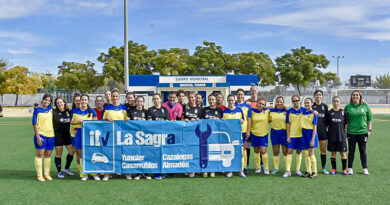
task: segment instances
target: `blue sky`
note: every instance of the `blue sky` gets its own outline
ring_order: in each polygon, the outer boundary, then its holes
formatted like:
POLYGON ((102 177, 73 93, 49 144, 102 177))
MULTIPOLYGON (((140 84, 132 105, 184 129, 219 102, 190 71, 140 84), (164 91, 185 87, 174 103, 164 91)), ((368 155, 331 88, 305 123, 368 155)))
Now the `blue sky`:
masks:
MULTIPOLYGON (((374 76, 390 72, 390 1, 377 0, 325 1, 299 0, 294 1, 278 0, 207 1, 201 0, 168 0, 154 1, 128 0, 129 16, 129 39, 146 45, 151 49, 180 47, 192 50, 204 40, 215 42, 223 47, 224 51, 229 53, 255 51, 268 53, 272 59, 302 45, 312 49, 314 53, 324 54, 331 62, 327 70, 336 72, 336 60, 331 56, 345 56, 340 62, 340 76, 344 82, 352 74, 366 74, 374 76)), ((123 44, 123 0, 0 0, 0 57, 8 59, 13 66, 22 65, 36 72, 57 72, 57 67, 63 61, 83 62, 90 60, 96 63, 96 69, 101 70, 101 66, 96 59, 101 52, 105 52, 112 46, 119 46, 123 44)))

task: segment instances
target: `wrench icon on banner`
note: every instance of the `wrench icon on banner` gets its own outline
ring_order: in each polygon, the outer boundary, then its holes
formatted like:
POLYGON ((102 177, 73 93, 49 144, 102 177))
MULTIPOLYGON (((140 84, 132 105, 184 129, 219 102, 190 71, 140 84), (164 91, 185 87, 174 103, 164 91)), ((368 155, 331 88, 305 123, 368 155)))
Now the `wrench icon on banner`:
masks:
POLYGON ((211 136, 212 132, 211 126, 208 123, 207 126, 207 130, 203 132, 200 131, 200 125, 197 126, 195 132, 196 135, 199 139, 199 145, 200 163, 200 167, 202 168, 206 168, 208 165, 208 146, 207 139, 211 136))

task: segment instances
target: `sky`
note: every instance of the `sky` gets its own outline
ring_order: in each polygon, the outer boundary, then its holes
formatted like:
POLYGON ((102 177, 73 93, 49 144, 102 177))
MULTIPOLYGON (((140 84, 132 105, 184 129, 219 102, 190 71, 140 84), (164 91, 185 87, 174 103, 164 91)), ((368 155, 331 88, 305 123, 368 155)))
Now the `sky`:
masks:
MULTIPOLYGON (((323 1, 301 0, 212 0, 128 0, 128 39, 146 45, 149 49, 174 48, 187 48, 191 52, 205 40, 214 42, 223 47, 224 52, 233 53, 254 51, 269 54, 272 60, 287 53, 292 49, 304 46, 311 49, 317 54, 323 54, 331 61, 326 71, 337 72, 337 60, 332 56, 345 56, 339 60, 340 76, 343 82, 348 80, 351 75, 359 74, 376 76, 390 72, 390 0, 327 0, 323 1)), ((124 27, 123 0, 0 0, 0 58, 6 58, 13 66, 20 65, 28 67, 32 72, 46 72, 57 73, 57 67, 64 61, 73 61, 83 63, 88 60, 96 63, 95 68, 101 72, 102 66, 97 59, 101 52, 107 52, 110 47, 124 45, 124 27)))

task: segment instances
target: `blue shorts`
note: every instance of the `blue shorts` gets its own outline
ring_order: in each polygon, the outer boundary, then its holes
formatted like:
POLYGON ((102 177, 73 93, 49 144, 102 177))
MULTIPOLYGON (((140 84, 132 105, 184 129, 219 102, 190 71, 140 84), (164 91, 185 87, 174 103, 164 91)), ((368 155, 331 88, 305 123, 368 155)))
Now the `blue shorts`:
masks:
POLYGON ((289 143, 288 144, 288 149, 303 150, 304 148, 303 149, 304 144, 303 143, 303 138, 301 137, 297 137, 299 138, 290 138, 291 142, 289 143))
POLYGON ((264 136, 260 137, 256 136, 251 133, 251 143, 253 147, 258 147, 262 146, 263 147, 267 147, 268 145, 268 134, 264 136))
POLYGON ((303 147, 304 149, 317 148, 318 146, 318 133, 316 133, 315 139, 314 146, 310 146, 310 142, 311 144, 313 130, 309 129, 302 129, 302 133, 303 143, 304 144, 303 147))
POLYGON ((246 138, 246 133, 242 133, 242 143, 246 142, 246 141, 250 140, 250 136, 249 138, 246 138))
POLYGON ((272 145, 281 145, 286 146, 288 145, 287 140, 287 131, 285 130, 277 130, 271 129, 271 139, 272 145))
POLYGON ((79 128, 77 128, 77 132, 75 136, 76 137, 71 137, 71 140, 72 144, 75 148, 80 150, 81 148, 82 150, 82 144, 81 129, 79 128))
POLYGON ((42 149, 49 150, 53 150, 54 146, 54 137, 46 137, 42 135, 39 136, 43 139, 42 144, 42 146, 40 146, 38 145, 36 135, 34 135, 34 144, 36 149, 42 149))

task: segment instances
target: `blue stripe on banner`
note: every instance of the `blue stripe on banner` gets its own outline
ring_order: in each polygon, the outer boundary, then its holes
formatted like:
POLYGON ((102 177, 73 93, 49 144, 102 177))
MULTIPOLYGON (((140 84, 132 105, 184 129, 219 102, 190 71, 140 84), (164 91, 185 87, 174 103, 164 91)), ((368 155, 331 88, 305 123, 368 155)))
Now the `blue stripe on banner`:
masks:
POLYGON ((203 120, 194 122, 174 121, 116 121, 112 122, 104 121, 84 121, 82 133, 83 153, 83 173, 175 173, 198 172, 237 172, 241 170, 241 125, 239 120, 203 120))

